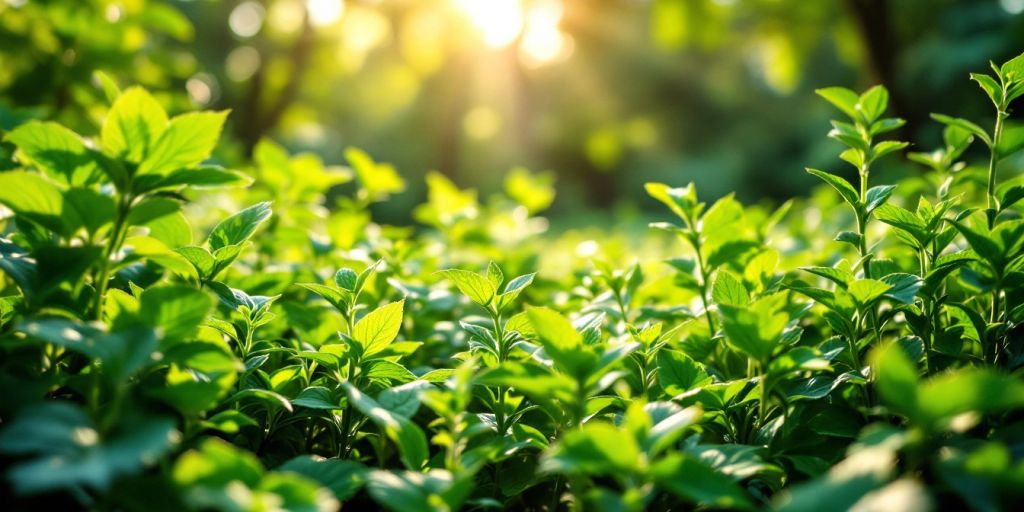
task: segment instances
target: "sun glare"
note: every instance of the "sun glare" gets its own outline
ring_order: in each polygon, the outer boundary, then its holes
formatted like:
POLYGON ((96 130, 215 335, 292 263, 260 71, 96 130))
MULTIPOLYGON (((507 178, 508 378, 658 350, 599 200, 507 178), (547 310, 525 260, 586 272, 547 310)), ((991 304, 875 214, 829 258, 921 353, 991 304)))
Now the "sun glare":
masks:
POLYGON ((562 17, 562 4, 555 0, 533 3, 526 14, 526 27, 524 31, 519 49, 520 57, 525 65, 535 67, 566 59, 572 51, 572 38, 564 33, 558 28, 562 17))
POLYGON ((317 26, 325 26, 330 25, 339 20, 344 12, 345 5, 343 0, 306 0, 306 7, 312 23, 317 26))
POLYGON ((519 0, 456 0, 457 5, 476 29, 481 33, 484 43, 493 48, 503 48, 514 42, 523 29, 524 21, 524 14, 522 6, 519 0))

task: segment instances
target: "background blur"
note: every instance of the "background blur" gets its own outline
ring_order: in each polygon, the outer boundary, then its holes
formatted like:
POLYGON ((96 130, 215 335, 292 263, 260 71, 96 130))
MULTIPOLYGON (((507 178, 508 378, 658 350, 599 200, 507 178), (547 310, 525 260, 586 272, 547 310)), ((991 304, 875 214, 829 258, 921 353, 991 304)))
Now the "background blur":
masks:
MULTIPOLYGON (((611 211, 611 205, 649 206, 641 183, 654 179, 678 186, 694 180, 706 199, 735 190, 743 201, 775 200, 804 192, 815 183, 802 169, 809 165, 838 171, 838 144, 826 138, 831 109, 812 93, 815 88, 838 84, 858 89, 882 82, 892 90, 894 114, 909 120, 902 136, 929 150, 938 140, 939 128, 927 118, 931 110, 984 119, 989 107, 967 75, 1024 50, 1024 0, 244 0, 240 1, 72 0, 0 0, 0 129, 25 116, 55 116, 83 133, 96 133, 102 98, 92 73, 101 69, 122 86, 139 83, 156 92, 175 111, 197 108, 232 109, 226 143, 216 156, 230 165, 244 165, 260 137, 270 136, 291 150, 312 150, 331 164, 344 164, 344 148, 357 145, 379 161, 393 163, 409 185, 379 212, 383 220, 400 221, 425 197, 424 175, 434 169, 485 196, 501 187, 508 170, 520 165, 535 171, 549 171, 559 194, 550 216, 582 211, 611 211), (947 98, 971 98, 955 105, 947 98)), ((897 162, 894 173, 920 172, 897 162)))

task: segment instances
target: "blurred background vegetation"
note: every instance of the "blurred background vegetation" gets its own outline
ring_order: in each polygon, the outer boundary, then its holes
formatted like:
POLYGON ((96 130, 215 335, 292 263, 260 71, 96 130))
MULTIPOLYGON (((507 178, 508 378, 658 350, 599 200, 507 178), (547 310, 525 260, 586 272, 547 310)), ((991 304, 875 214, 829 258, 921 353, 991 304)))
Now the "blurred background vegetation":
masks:
MULTIPOLYGON (((345 148, 355 146, 398 169, 408 186, 375 214, 385 221, 407 221, 427 194, 424 176, 436 169, 463 188, 476 188, 483 197, 501 188, 510 169, 519 166, 548 173, 521 180, 523 191, 553 179, 558 195, 550 216, 650 206, 641 183, 654 180, 679 185, 693 180, 708 200, 735 190, 743 201, 776 200, 805 192, 815 181, 801 170, 807 165, 839 171, 836 143, 825 138, 832 110, 812 93, 815 88, 838 84, 858 89, 881 82, 892 90, 894 114, 909 120, 902 137, 928 149, 938 143, 940 129, 927 118, 931 110, 984 119, 989 109, 967 74, 1020 52, 1024 38, 1023 0, 197 0, 0 0, 0 130, 28 117, 54 117, 85 134, 95 133, 106 106, 94 72, 102 71, 122 86, 138 83, 156 92, 172 112, 201 108, 232 109, 225 140, 216 157, 225 164, 245 167, 261 138, 270 137, 292 151, 314 151, 329 164, 345 164, 345 148)), ((898 163, 888 173, 921 172, 898 163)))

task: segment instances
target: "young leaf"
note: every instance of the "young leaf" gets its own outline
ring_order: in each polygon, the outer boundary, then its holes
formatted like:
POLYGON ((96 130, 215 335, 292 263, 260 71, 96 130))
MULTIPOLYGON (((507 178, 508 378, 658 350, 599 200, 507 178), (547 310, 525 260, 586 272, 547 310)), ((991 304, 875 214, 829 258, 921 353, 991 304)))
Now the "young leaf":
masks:
POLYGON ((829 88, 818 89, 814 92, 829 102, 851 118, 857 118, 858 114, 857 105, 860 100, 856 93, 848 89, 841 87, 827 87, 829 88))
POLYGON ((199 112, 183 114, 172 119, 153 147, 139 167, 137 175, 167 175, 176 170, 193 168, 208 158, 218 141, 222 126, 227 116, 227 111, 220 112, 199 112))
POLYGON ((887 107, 889 98, 889 94, 886 88, 881 85, 876 85, 863 93, 859 98, 857 105, 858 110, 863 113, 868 124, 873 122, 884 113, 887 107))
POLYGON ((358 280, 358 276, 355 271, 349 268, 342 268, 336 272, 334 279, 335 279, 335 284, 341 289, 350 292, 355 292, 357 287, 358 280))
POLYGON ((363 357, 368 357, 385 349, 395 338, 399 333, 402 323, 404 300, 400 300, 386 305, 374 310, 359 320, 355 325, 352 337, 359 343, 363 351, 363 357))
POLYGON ((482 306, 488 305, 496 292, 496 289, 491 280, 474 272, 458 269, 449 269, 436 272, 457 286, 461 292, 474 302, 482 306))
POLYGON ((749 294, 742 281, 729 272, 724 271, 720 271, 714 284, 712 290, 712 297, 715 303, 737 306, 743 306, 749 303, 750 299, 749 294))
POLYGON ((970 121, 960 118, 953 118, 953 117, 941 114, 933 113, 930 117, 941 123, 963 129, 969 132, 984 142, 987 146, 992 147, 992 141, 988 134, 982 128, 970 121))
POLYGON ((808 168, 807 172, 823 180, 837 190, 846 202, 856 207, 859 203, 859 194, 849 182, 844 179, 832 174, 819 170, 808 168))
POLYGON ((148 156, 167 127, 169 119, 163 108, 150 94, 140 87, 130 87, 118 96, 105 119, 101 129, 101 148, 109 156, 136 164, 140 163, 148 156))
POLYGON ((208 242, 211 249, 217 250, 227 246, 240 245, 249 239, 258 227, 272 215, 272 210, 269 202, 261 202, 247 208, 221 221, 210 233, 208 242))

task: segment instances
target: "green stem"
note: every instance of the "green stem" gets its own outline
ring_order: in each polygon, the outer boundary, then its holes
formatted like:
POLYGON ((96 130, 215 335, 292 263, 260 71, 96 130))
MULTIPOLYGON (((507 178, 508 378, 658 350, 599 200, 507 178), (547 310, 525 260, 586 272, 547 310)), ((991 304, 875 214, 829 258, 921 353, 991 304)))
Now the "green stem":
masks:
MULTIPOLYGON (((997 110, 997 114, 993 132, 992 143, 990 150, 990 160, 988 170, 987 206, 990 211, 996 208, 997 201, 995 192, 997 181, 997 169, 999 157, 998 152, 998 146, 1003 130, 1003 121, 1007 114, 1005 111, 1005 106, 1001 105, 997 110)), ((995 215, 987 215, 988 221, 988 227, 990 230, 994 227, 995 219, 995 215)))
POLYGON ((708 296, 708 275, 705 269, 706 265, 703 258, 702 249, 699 239, 699 234, 696 234, 693 244, 697 258, 698 269, 701 300, 704 308, 704 314, 709 330, 709 337, 714 337, 716 331, 713 319, 709 309, 710 300, 708 296))
POLYGON ((759 365, 759 369, 761 373, 759 381, 759 399, 758 422, 758 430, 766 425, 767 403, 768 396, 766 384, 767 376, 764 370, 766 365, 759 365))
POLYGON ((95 284, 96 293, 93 299, 93 311, 94 319, 101 320, 102 316, 105 296, 110 278, 111 258, 122 246, 127 226, 127 218, 133 198, 126 194, 119 201, 110 234, 102 254, 102 259, 100 263, 100 269, 95 284))

